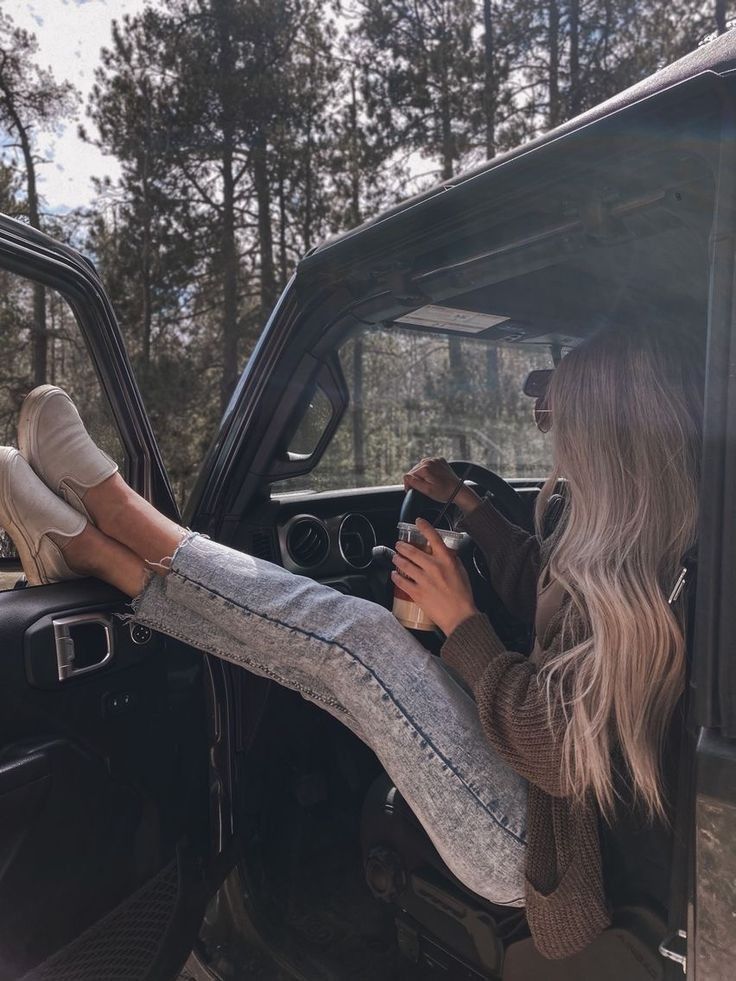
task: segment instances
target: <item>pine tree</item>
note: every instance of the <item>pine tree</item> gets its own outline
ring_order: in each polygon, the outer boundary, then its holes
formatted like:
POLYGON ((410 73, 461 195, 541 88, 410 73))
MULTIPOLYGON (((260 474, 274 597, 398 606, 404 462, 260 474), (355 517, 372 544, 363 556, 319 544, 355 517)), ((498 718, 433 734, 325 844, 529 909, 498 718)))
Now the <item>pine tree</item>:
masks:
POLYGON ((406 148, 438 159, 441 180, 451 179, 471 140, 470 129, 476 67, 474 29, 476 10, 471 0, 437 0, 431 3, 418 4, 400 0, 361 0, 359 29, 371 55, 365 59, 365 91, 369 109, 387 133, 393 133, 396 148, 406 148))
POLYGON ((92 249, 105 258, 106 269, 114 280, 118 313, 126 325, 129 337, 136 340, 134 352, 137 364, 146 371, 153 358, 156 338, 178 323, 182 296, 195 268, 195 248, 192 239, 180 233, 191 224, 189 200, 182 200, 170 162, 170 135, 163 115, 168 90, 159 82, 162 44, 158 18, 150 11, 137 18, 126 17, 121 23, 113 22, 111 48, 103 49, 87 111, 95 128, 93 137, 81 126, 79 135, 119 161, 122 176, 114 188, 109 180, 97 182, 96 220, 92 222, 92 249))
MULTIPOLYGON (((0 127, 6 135, 5 147, 13 151, 18 151, 24 175, 27 219, 34 228, 41 229, 41 201, 38 189, 35 143, 39 130, 51 129, 72 112, 77 101, 77 92, 69 82, 57 82, 50 71, 41 69, 35 62, 38 50, 38 43, 35 35, 15 25, 10 17, 0 11, 0 127)), ((33 291, 32 375, 34 384, 44 384, 47 376, 47 345, 45 294, 43 285, 35 284, 33 291)))

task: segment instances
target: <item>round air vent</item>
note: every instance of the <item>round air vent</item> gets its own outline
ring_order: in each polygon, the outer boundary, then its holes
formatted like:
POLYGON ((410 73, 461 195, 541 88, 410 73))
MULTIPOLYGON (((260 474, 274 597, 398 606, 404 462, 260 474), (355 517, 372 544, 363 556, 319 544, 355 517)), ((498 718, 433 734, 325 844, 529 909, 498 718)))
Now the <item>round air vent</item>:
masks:
POLYGON ((308 516, 296 518, 289 528, 286 539, 286 547, 293 561, 302 568, 311 568, 319 565, 327 558, 329 551, 329 535, 325 526, 319 519, 308 516))
POLYGON ((346 563, 356 569, 366 569, 372 561, 372 550, 376 543, 376 535, 373 527, 369 520, 362 515, 356 513, 345 516, 340 525, 338 533, 338 545, 342 556, 346 563))

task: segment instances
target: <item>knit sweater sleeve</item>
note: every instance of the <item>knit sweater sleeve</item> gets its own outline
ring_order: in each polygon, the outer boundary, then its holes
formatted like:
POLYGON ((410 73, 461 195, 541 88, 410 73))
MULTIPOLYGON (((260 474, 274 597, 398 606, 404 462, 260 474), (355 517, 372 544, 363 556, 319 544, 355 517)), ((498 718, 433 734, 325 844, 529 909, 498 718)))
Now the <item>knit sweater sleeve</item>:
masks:
POLYGON ((441 657, 458 672, 474 693, 482 726, 487 737, 501 757, 518 773, 549 795, 563 797, 566 793, 562 786, 562 757, 561 748, 565 722, 561 707, 554 708, 550 719, 546 694, 533 665, 525 655, 506 650, 485 614, 475 614, 464 621, 452 632, 443 645, 441 657))
POLYGON ((492 584, 509 613, 527 622, 532 622, 535 614, 538 581, 540 572, 540 546, 538 538, 506 520, 488 500, 484 500, 462 519, 459 527, 468 532, 482 551, 488 564, 492 584))

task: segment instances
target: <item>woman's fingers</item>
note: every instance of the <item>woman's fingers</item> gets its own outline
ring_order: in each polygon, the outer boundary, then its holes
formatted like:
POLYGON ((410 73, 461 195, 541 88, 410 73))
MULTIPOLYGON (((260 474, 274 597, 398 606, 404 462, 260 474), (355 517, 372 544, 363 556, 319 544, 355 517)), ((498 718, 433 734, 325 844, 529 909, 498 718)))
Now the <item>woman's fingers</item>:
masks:
POLYGON ((422 558, 432 558, 427 553, 404 542, 396 542, 396 553, 392 560, 393 564, 403 572, 415 579, 428 569, 428 563, 422 561, 422 558))
POLYGON ((454 560, 454 554, 445 544, 442 538, 429 521, 420 517, 416 519, 417 527, 426 539, 432 551, 432 556, 446 560, 449 558, 454 560))
POLYGON ((400 541, 395 544, 396 551, 413 565, 426 570, 433 566, 433 556, 421 549, 406 542, 400 541))
POLYGON ((421 571, 419 567, 413 566, 406 560, 397 555, 392 560, 393 563, 397 570, 403 574, 408 579, 415 582, 417 576, 421 575, 421 571))
POLYGON ((413 600, 417 601, 418 595, 421 591, 421 587, 414 581, 401 574, 398 570, 391 571, 391 578, 394 583, 413 600))
POLYGON ((420 474, 416 472, 410 472, 404 476, 405 489, 413 488, 422 493, 430 497, 433 489, 433 485, 420 474))
POLYGON ((457 483, 457 476, 444 458, 424 458, 404 475, 404 486, 406 490, 412 488, 438 501, 445 501, 452 493, 457 483))

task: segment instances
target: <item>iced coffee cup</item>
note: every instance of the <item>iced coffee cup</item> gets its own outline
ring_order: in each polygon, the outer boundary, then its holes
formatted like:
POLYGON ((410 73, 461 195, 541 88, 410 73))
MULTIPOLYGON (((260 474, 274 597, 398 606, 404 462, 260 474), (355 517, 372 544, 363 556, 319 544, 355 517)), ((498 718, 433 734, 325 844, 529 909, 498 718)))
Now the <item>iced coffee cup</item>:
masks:
MULTIPOLYGON (((424 631, 430 631, 435 628, 435 624, 427 614, 401 589, 400 584, 394 581, 393 614, 402 625, 408 629, 424 631)), ((426 552, 431 554, 431 548, 425 537, 414 524, 399 522, 397 540, 406 542, 426 552)), ((454 551, 459 551, 462 545, 469 537, 466 533, 439 529, 435 529, 443 540, 446 546, 454 551)), ((399 570, 399 576, 403 575, 399 570)))

